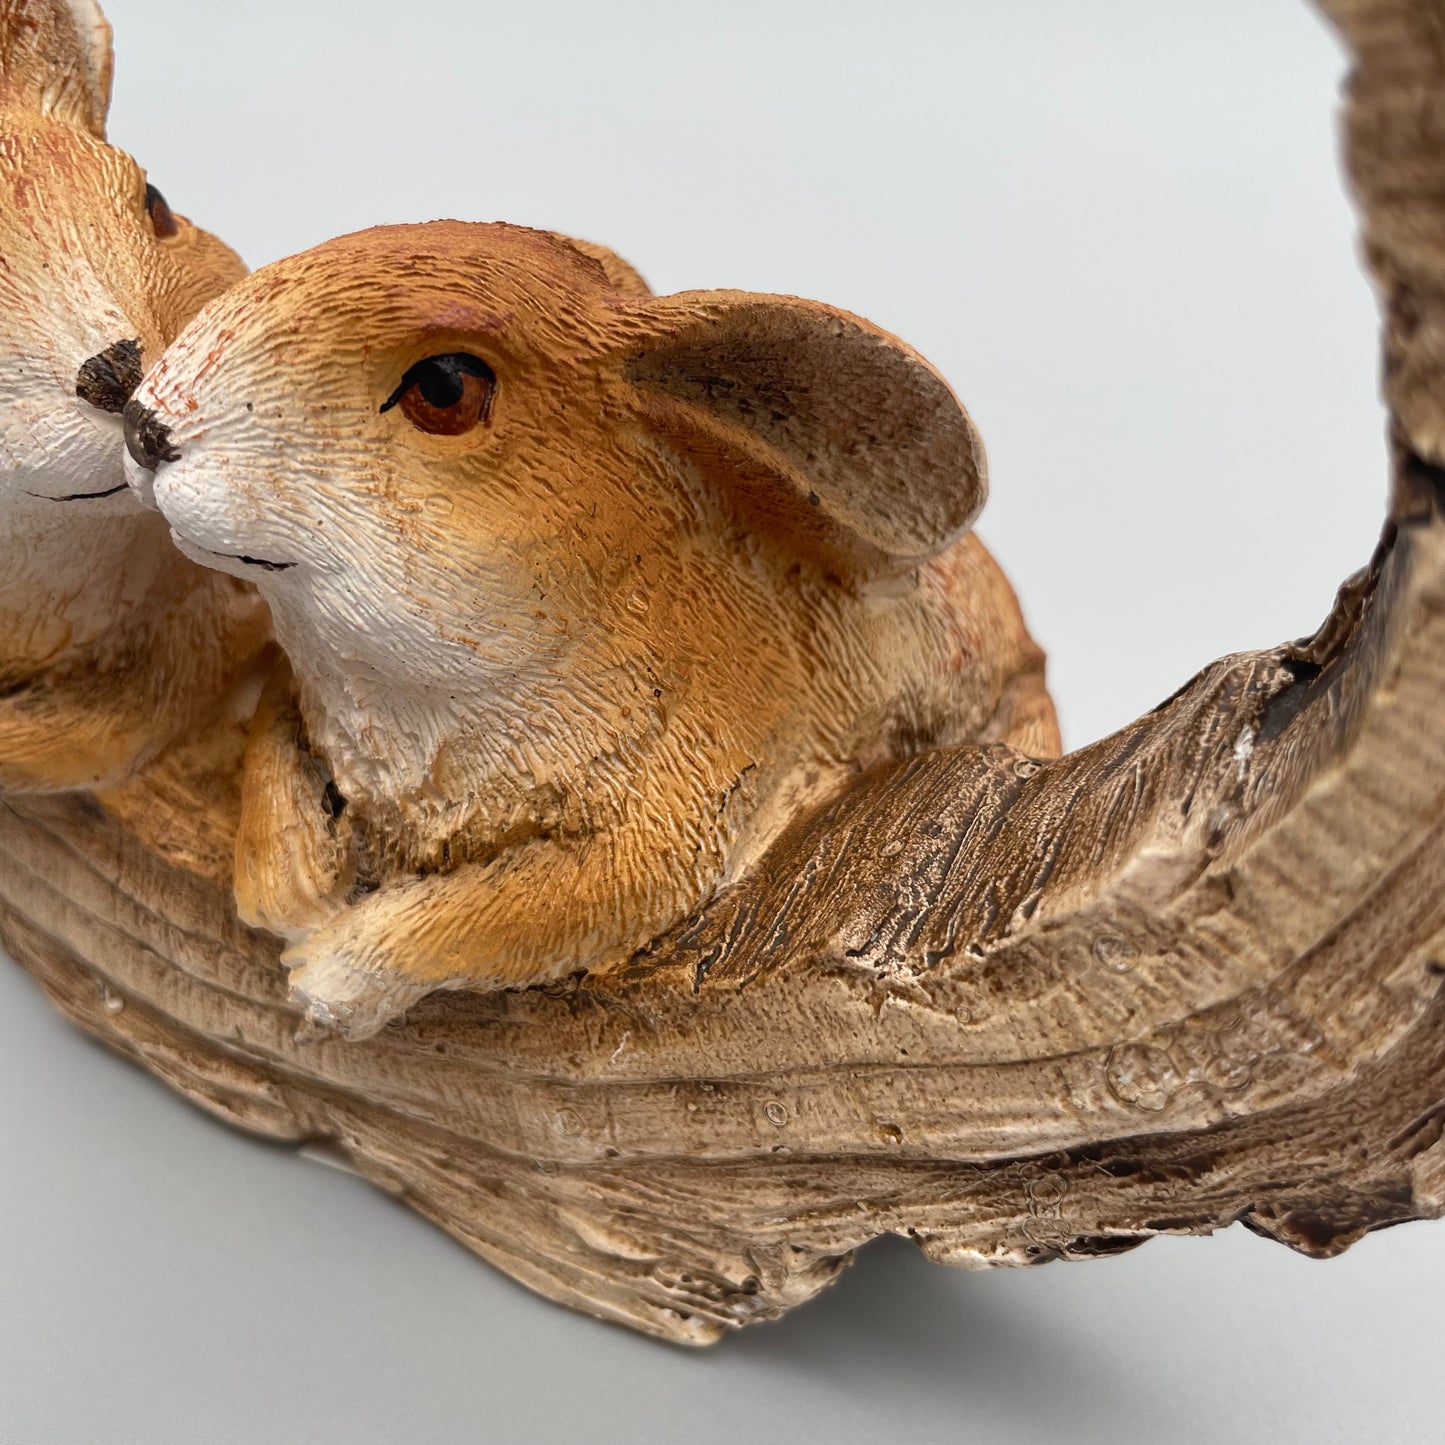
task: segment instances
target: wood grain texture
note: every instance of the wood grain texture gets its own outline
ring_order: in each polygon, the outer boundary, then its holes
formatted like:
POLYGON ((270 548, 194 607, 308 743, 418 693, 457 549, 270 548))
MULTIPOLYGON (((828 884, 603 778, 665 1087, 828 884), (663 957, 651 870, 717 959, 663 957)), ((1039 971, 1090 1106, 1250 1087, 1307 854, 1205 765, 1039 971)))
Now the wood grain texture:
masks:
POLYGON ((324 1140, 486 1258, 552 1299, 689 1344, 786 1310, 825 1286, 861 1242, 888 1231, 912 1237, 934 1259, 967 1267, 1099 1256, 1163 1233, 1203 1233, 1237 1220, 1306 1254, 1331 1255, 1374 1228, 1445 1213, 1445 478, 1433 316, 1445 235, 1430 118, 1445 102, 1445 4, 1414 0, 1327 5, 1359 59, 1347 122, 1349 159, 1388 316, 1385 350, 1397 465, 1383 538, 1314 638, 1214 663, 1155 711, 1105 741, 1052 761, 991 740, 882 763, 786 826, 757 866, 686 924, 615 971, 513 992, 435 994, 365 1041, 309 1028, 287 994, 279 942, 236 921, 225 865, 178 821, 198 809, 229 817, 235 776, 217 764, 178 770, 170 792, 178 826, 165 852, 138 842, 114 798, 13 795, 0 804, 0 938, 68 1015, 227 1120, 282 1139, 324 1140))

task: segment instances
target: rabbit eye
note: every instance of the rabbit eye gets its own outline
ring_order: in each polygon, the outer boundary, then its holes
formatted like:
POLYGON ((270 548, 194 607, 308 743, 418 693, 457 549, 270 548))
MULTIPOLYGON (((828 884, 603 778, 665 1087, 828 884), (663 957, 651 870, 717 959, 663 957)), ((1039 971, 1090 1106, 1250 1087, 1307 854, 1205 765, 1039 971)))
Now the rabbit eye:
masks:
POLYGON ((179 224, 163 194, 154 185, 147 183, 145 195, 145 209, 155 236, 159 239, 169 239, 179 233, 179 224))
POLYGON ((416 363, 405 372, 398 387, 379 409, 383 413, 397 406, 414 428, 427 433, 439 435, 461 435, 488 421, 497 384, 494 371, 478 358, 464 353, 447 353, 426 358, 416 363))

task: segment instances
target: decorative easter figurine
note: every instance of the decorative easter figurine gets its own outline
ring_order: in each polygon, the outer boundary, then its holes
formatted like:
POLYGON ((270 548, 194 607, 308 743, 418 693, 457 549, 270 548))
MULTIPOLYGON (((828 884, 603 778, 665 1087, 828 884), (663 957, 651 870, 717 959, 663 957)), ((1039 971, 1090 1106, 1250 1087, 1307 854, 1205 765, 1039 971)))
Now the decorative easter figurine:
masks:
POLYGON ((120 413, 143 372, 199 307, 245 273, 232 251, 173 211, 137 164, 104 141, 111 75, 110 31, 92 0, 0 0, 0 371, 5 393, 0 415, 0 789, 49 790, 120 782, 208 713, 267 637, 264 609, 252 588, 187 561, 174 550, 162 519, 141 510, 124 481, 120 413))
POLYGON ((657 298, 602 248, 512 227, 443 223, 361 232, 265 269, 207 305, 171 344, 155 269, 188 234, 146 234, 141 176, 95 140, 96 119, 103 69, 69 11, 0 3, 6 85, 5 327, 18 327, 4 525, 18 557, 57 552, 21 586, 0 578, 28 669, 4 708, 56 696, 48 745, 0 728, 0 768, 59 785, 133 763, 218 677, 219 601, 266 597, 284 650, 249 734, 240 821, 227 811, 242 761, 220 749, 184 790, 151 790, 142 831, 130 789, 0 796, 0 939, 67 1014, 226 1119, 282 1140, 325 1141, 484 1256, 551 1298, 671 1339, 698 1344, 808 1299, 871 1237, 904 1234, 939 1261, 976 1266, 1099 1257, 1163 1233, 1205 1233, 1237 1221, 1313 1256, 1336 1254, 1374 1227, 1445 1214, 1445 430, 1444 0, 1328 0, 1354 60, 1346 132, 1371 268, 1383 294, 1393 484, 1381 543, 1313 637, 1218 661, 1128 728, 1061 758, 1035 649, 1007 585, 969 529, 984 497, 983 453, 971 422, 940 376, 902 342, 826 305, 724 291, 657 298), (28 519, 128 507, 115 464, 86 449, 131 387, 130 337, 150 371, 122 409, 135 489, 165 515, 190 560, 155 565, 177 590, 164 608, 119 555, 166 524, 122 510, 84 542, 88 579, 138 578, 106 620, 72 606, 59 542, 28 519), (95 224, 124 234, 46 281, 47 249, 24 239, 84 191, 30 204, 61 171, 19 163, 62 142, 110 178, 95 224), (158 842, 199 818, 227 845, 214 868, 158 842), (27 65, 69 55, 50 80, 27 65))
POLYGON ((970 420, 941 378, 909 348, 859 319, 814 303, 725 291, 652 298, 616 259, 552 235, 507 226, 440 223, 366 231, 256 272, 183 333, 126 409, 139 474, 189 556, 258 583, 291 664, 270 690, 248 759, 236 880, 243 919, 287 936, 294 983, 317 1016, 363 1035, 430 990, 528 985, 628 959, 752 867, 790 819, 871 765, 937 745, 996 738, 1049 757, 1059 746, 1040 661, 1005 581, 967 528, 985 498, 984 454, 970 420))

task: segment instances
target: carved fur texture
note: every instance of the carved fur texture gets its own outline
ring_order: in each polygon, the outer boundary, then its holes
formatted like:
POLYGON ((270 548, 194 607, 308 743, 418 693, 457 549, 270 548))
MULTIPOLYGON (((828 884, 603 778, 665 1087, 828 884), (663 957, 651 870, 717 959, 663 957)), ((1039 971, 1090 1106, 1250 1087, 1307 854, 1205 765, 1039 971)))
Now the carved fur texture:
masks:
MULTIPOLYGON (((251 740, 235 885, 261 930, 237 918, 228 863, 198 844, 157 846, 135 821, 143 797, 167 838, 230 836, 238 759, 220 748, 156 788, 0 797, 0 939, 66 1014, 221 1117, 281 1140, 323 1140, 471 1248, 552 1300, 693 1345, 787 1310, 825 1286, 868 1238, 896 1232, 941 1261, 971 1267, 1099 1257, 1165 1233, 1205 1233, 1236 1221, 1314 1257, 1334 1255, 1374 1228, 1445 1214, 1445 402, 1437 299, 1445 293, 1445 0, 1327 0, 1353 58, 1346 147, 1384 310, 1394 487, 1380 545, 1313 638, 1221 660, 1119 734, 1058 759, 1038 662, 1008 590, 967 527, 982 497, 982 457, 966 417, 928 366, 892 337, 816 304, 727 293, 657 299, 603 249, 507 228, 425 227, 363 233, 260 273, 201 314, 157 366, 128 416, 138 487, 158 500, 193 554, 265 589, 291 656, 272 673, 251 740), (281 928, 293 961, 372 905, 425 897, 409 977, 358 1026, 450 979, 450 954, 484 908, 589 947, 575 893, 591 839, 628 886, 596 957, 610 957, 695 902, 691 916, 610 965, 530 987, 437 991, 364 1039, 313 1028, 287 989, 281 928), (693 829, 679 866, 673 808, 693 829)), ((56 84, 54 106, 85 111, 95 64, 56 84)), ((485 979, 520 983, 492 951, 485 979)))
POLYGON ((652 298, 630 270, 598 248, 511 226, 438 223, 364 231, 261 270, 204 311, 149 373, 132 406, 163 450, 138 440, 138 488, 162 510, 187 555, 257 582, 291 661, 269 691, 250 747, 236 879, 243 918, 286 936, 294 983, 318 1019, 363 1035, 433 988, 523 986, 625 961, 755 864, 786 822, 866 768, 928 746, 991 738, 1052 757, 1059 743, 1038 654, 1005 580, 967 528, 985 497, 984 453, 970 420, 941 378, 907 346, 857 318, 816 303, 725 291, 652 298), (408 411, 407 379, 434 357, 470 357, 487 380, 486 412, 459 435, 425 430, 450 418, 408 411))
POLYGON ((125 485, 120 411, 142 373, 201 306, 245 273, 241 262, 224 244, 172 213, 135 162, 104 140, 111 65, 110 31, 92 0, 0 0, 0 367, 4 392, 0 415, 0 788, 45 790, 116 783, 147 762, 212 710, 268 636, 264 608, 252 588, 196 566, 175 552, 163 521, 141 509, 125 485))

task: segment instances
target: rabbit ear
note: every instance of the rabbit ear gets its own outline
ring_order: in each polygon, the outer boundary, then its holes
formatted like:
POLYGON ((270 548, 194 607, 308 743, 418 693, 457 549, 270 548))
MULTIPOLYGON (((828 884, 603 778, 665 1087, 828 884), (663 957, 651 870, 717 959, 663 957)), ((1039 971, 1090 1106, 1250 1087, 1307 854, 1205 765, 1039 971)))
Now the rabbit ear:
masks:
POLYGON ((549 232, 552 237, 599 267, 606 286, 613 291, 630 298, 643 298, 652 296, 651 289, 637 270, 610 249, 600 244, 570 237, 557 232, 549 232))
POLYGON ((709 474, 742 492, 744 505, 829 565, 853 572, 900 570, 933 556, 959 537, 977 516, 987 493, 984 449, 968 415, 941 376, 910 347, 849 313, 795 298, 717 291, 678 294, 638 306, 623 365, 644 416, 709 474))
POLYGON ((111 29, 95 0, 0 0, 0 106, 41 114, 88 131, 103 140, 111 90, 112 60, 111 29))

